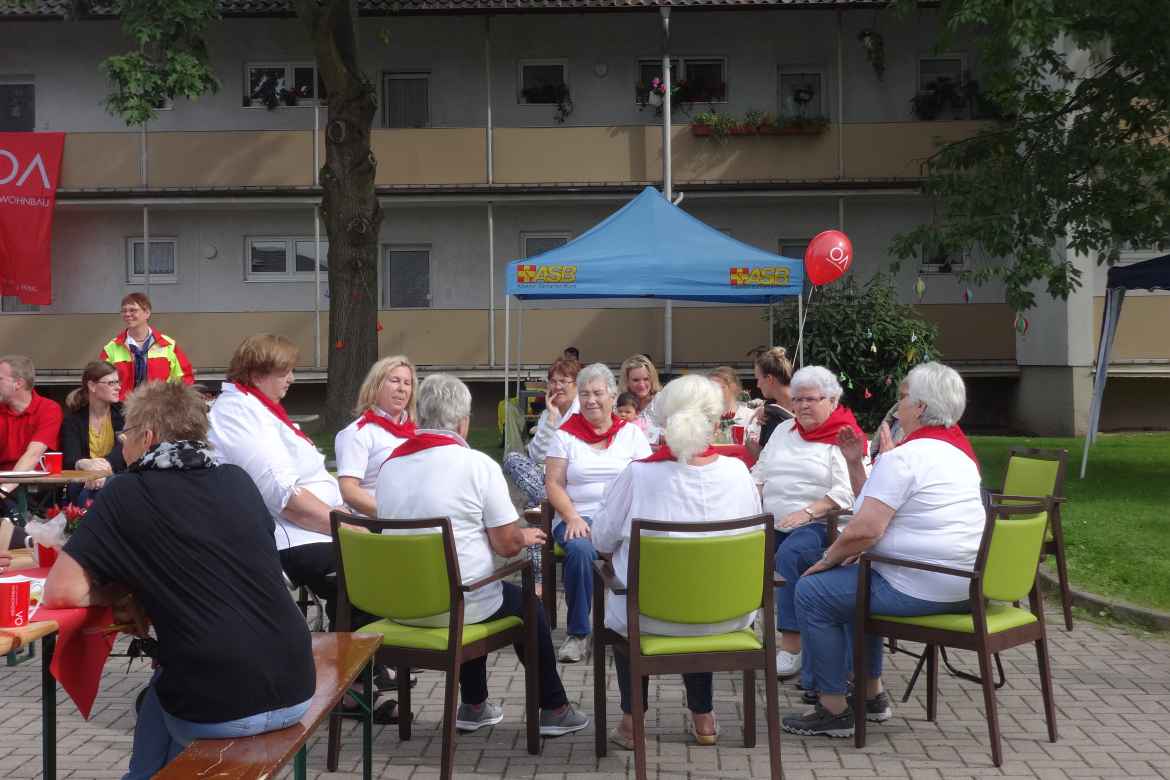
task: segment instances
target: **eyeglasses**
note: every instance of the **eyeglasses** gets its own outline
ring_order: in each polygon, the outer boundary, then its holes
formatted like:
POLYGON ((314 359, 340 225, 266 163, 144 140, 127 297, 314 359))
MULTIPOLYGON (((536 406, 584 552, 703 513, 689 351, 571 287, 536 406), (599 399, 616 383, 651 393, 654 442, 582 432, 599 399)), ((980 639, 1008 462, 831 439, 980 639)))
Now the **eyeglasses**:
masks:
POLYGON ((117 434, 117 437, 120 442, 125 443, 128 433, 136 428, 143 427, 140 425, 138 426, 133 426, 125 428, 117 434))
POLYGON ((114 378, 109 380, 99 380, 95 383, 110 386, 118 386, 121 384, 121 380, 118 378, 114 378))
POLYGON ((793 405, 810 405, 826 400, 827 396, 820 396, 816 397, 810 396, 800 396, 791 398, 793 405))
POLYGON ((567 386, 575 384, 575 380, 561 377, 553 377, 548 380, 548 386, 567 386))

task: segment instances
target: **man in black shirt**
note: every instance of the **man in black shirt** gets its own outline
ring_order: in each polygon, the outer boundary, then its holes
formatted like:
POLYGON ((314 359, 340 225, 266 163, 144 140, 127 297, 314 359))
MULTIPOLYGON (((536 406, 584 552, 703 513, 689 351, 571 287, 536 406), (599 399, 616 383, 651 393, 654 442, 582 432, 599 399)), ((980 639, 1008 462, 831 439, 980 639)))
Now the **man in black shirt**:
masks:
POLYGON ((45 602, 50 608, 113 604, 123 613, 150 620, 158 637, 160 670, 152 680, 138 717, 128 779, 149 778, 194 739, 252 735, 292 725, 305 713, 314 692, 315 674, 308 628, 284 586, 273 536, 273 521, 250 477, 235 465, 216 466, 207 448, 207 408, 198 394, 186 385, 156 382, 140 387, 127 399, 123 449, 129 470, 109 481, 68 542, 45 584, 45 602))

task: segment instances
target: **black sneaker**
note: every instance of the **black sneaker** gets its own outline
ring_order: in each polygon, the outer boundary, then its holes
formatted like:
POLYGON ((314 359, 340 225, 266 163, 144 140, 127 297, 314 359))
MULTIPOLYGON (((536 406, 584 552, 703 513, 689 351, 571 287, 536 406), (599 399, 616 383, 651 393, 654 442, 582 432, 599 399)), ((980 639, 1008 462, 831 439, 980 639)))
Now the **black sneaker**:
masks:
POLYGON ((889 720, 893 715, 893 710, 891 702, 887 692, 883 690, 873 697, 866 700, 865 707, 867 721, 880 723, 889 720))
POLYGON ((812 710, 788 715, 783 718, 782 727, 785 731, 799 735, 814 736, 825 736, 837 738, 845 738, 854 736, 854 715, 851 707, 847 707, 841 714, 833 715, 818 702, 812 710))

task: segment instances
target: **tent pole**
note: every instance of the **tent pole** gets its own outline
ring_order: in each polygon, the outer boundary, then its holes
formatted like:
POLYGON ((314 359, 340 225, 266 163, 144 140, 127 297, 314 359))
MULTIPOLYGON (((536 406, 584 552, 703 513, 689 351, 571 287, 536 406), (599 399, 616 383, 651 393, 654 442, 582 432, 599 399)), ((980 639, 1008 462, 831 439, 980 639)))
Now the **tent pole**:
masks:
POLYGON ((510 302, 511 296, 506 294, 505 297, 505 339, 504 362, 504 391, 503 396, 505 407, 505 421, 508 398, 510 357, 510 302))
POLYGON ((496 364, 496 348, 495 344, 496 338, 495 305, 494 301, 495 285, 494 260, 495 256, 494 235, 494 203, 489 201, 487 208, 487 218, 489 251, 488 266, 489 288, 489 362, 493 368, 496 364))
MULTIPOLYGON (((669 204, 673 200, 672 171, 672 145, 671 128, 672 116, 671 93, 671 73, 669 49, 670 39, 670 6, 661 6, 663 52, 662 63, 663 74, 662 79, 665 89, 663 100, 663 120, 662 137, 663 159, 663 195, 669 204)), ((668 299, 664 311, 664 371, 669 375, 671 371, 673 355, 673 301, 668 299)))
POLYGON ((775 345, 774 328, 774 301, 770 300, 768 303, 768 336, 766 342, 770 348, 775 345))
POLYGON ((518 313, 517 338, 517 354, 516 359, 517 375, 516 394, 519 399, 522 380, 523 352, 523 340, 524 304, 523 300, 518 300, 517 315, 518 313))
POLYGON ((1125 295, 1125 288, 1113 287, 1107 289, 1107 293, 1102 322, 1098 348, 1097 363, 1089 418, 1083 451, 1080 478, 1084 479, 1087 469, 1087 460, 1090 447, 1095 442, 1106 383, 1108 368, 1120 312, 1125 295))
POLYGON ((804 323, 803 304, 803 294, 798 294, 797 298, 798 336, 798 341, 796 353, 797 366, 800 367, 802 364, 803 346, 803 327, 804 323))
POLYGON ((314 205, 314 240, 315 246, 314 255, 315 259, 314 280, 314 368, 318 370, 322 369, 321 334, 320 316, 321 312, 321 245, 319 205, 314 205))

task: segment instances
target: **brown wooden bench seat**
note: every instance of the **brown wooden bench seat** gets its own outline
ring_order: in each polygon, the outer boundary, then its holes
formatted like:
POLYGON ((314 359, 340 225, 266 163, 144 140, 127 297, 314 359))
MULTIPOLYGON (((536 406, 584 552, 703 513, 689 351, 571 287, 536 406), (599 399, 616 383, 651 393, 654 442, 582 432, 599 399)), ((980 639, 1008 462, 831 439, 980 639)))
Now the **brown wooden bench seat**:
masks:
MULTIPOLYGON (((339 703, 351 685, 365 669, 367 694, 372 690, 372 659, 382 640, 381 636, 344 633, 320 633, 312 635, 312 647, 316 670, 316 688, 310 707, 299 723, 284 729, 241 739, 199 740, 192 743, 174 760, 165 766, 155 777, 164 780, 175 780, 179 778, 214 777, 218 780, 256 780, 273 776, 296 755, 294 775, 298 780, 306 778, 307 741, 339 703)), ((371 778, 372 715, 368 711, 363 714, 363 767, 366 780, 371 778)))

